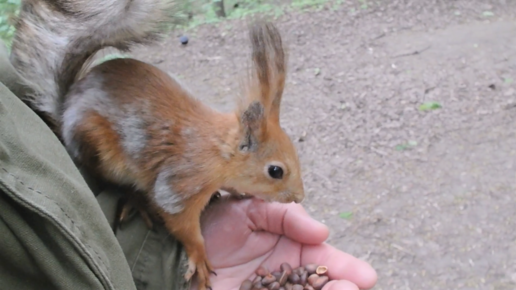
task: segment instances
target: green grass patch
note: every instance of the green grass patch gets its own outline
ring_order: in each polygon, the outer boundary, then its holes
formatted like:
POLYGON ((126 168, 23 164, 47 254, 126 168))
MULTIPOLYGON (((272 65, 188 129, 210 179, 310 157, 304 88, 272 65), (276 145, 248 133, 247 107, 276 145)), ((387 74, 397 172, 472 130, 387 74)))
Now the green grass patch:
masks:
POLYGON ((0 38, 9 48, 11 45, 15 30, 14 25, 14 18, 18 15, 21 2, 21 0, 0 0, 0 38))

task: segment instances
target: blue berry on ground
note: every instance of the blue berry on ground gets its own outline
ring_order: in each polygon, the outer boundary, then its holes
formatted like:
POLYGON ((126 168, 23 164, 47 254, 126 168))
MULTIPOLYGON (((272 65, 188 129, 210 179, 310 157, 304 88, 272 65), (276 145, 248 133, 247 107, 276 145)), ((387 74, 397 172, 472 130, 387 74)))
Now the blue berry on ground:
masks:
POLYGON ((181 36, 180 39, 181 44, 186 45, 188 42, 189 41, 187 36, 181 36))

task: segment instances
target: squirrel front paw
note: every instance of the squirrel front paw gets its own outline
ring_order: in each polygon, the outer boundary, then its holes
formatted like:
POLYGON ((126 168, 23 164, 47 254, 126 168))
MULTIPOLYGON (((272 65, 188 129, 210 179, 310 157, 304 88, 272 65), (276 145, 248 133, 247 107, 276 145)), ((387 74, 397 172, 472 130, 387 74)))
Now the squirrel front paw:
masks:
POLYGON ((186 272, 184 277, 187 282, 191 280, 192 276, 197 272, 197 277, 198 289, 201 290, 212 289, 210 280, 209 276, 212 274, 217 275, 207 259, 201 259, 197 258, 189 257, 188 262, 188 268, 186 272))
POLYGON ((147 207, 145 202, 141 196, 137 196, 137 193, 131 193, 119 199, 116 212, 115 221, 113 228, 115 235, 118 228, 121 228, 124 223, 131 219, 136 210, 140 215, 148 229, 154 230, 154 223, 160 223, 159 217, 149 211, 151 208, 147 207))

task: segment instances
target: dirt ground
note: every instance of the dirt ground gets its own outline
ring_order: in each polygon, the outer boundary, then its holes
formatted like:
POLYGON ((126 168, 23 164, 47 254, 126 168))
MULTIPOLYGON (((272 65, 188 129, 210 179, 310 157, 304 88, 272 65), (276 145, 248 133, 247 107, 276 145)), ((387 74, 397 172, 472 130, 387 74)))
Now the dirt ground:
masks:
MULTIPOLYGON (((367 9, 360 9, 360 3, 349 1, 338 9, 285 14, 276 21, 290 49, 290 71, 282 109, 283 126, 296 142, 301 157, 308 199, 303 203, 312 215, 330 227, 331 235, 328 242, 371 263, 378 272, 379 280, 376 289, 516 289, 516 81, 516 1, 499 1, 391 0, 370 4, 367 9), (439 102, 443 108, 431 111, 421 111, 418 106, 429 101, 439 102)), ((195 95, 223 111, 231 108, 248 61, 249 48, 245 27, 241 21, 229 21, 201 27, 189 33, 190 43, 183 48, 178 42, 179 31, 163 44, 141 52, 137 55, 179 76, 195 95)))

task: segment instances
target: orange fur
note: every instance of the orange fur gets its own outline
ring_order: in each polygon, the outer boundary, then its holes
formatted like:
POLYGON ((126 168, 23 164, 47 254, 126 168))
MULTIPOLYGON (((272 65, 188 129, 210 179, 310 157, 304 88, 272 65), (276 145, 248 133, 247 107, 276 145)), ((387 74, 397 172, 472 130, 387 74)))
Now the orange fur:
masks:
POLYGON ((79 137, 84 145, 83 157, 89 156, 82 164, 88 167, 90 171, 95 172, 109 181, 116 182, 119 178, 116 176, 123 176, 129 178, 134 178, 127 167, 126 158, 120 146, 120 142, 118 134, 111 128, 111 124, 106 118, 95 112, 90 112, 84 119, 84 120, 76 129, 80 133, 79 137))
POLYGON ((163 220, 167 228, 184 246, 189 257, 189 268, 185 277, 189 279, 197 272, 201 290, 210 287, 209 276, 213 269, 206 255, 199 217, 215 191, 228 188, 232 192, 246 193, 269 201, 286 202, 300 202, 305 197, 298 158, 294 145, 279 124, 279 110, 286 74, 286 61, 280 36, 272 24, 257 24, 251 28, 251 37, 255 74, 243 103, 235 112, 225 114, 215 111, 194 98, 166 73, 151 65, 134 59, 115 59, 96 66, 79 81, 72 86, 66 98, 64 120, 65 143, 70 150, 78 149, 78 158, 93 168, 102 172, 103 177, 114 183, 134 186, 136 191, 146 193, 152 208, 163 220), (281 178, 273 177, 270 172, 271 166, 282 169, 283 174, 281 178), (74 113, 82 112, 82 117, 74 113), (78 124, 72 124, 78 118, 78 124))

